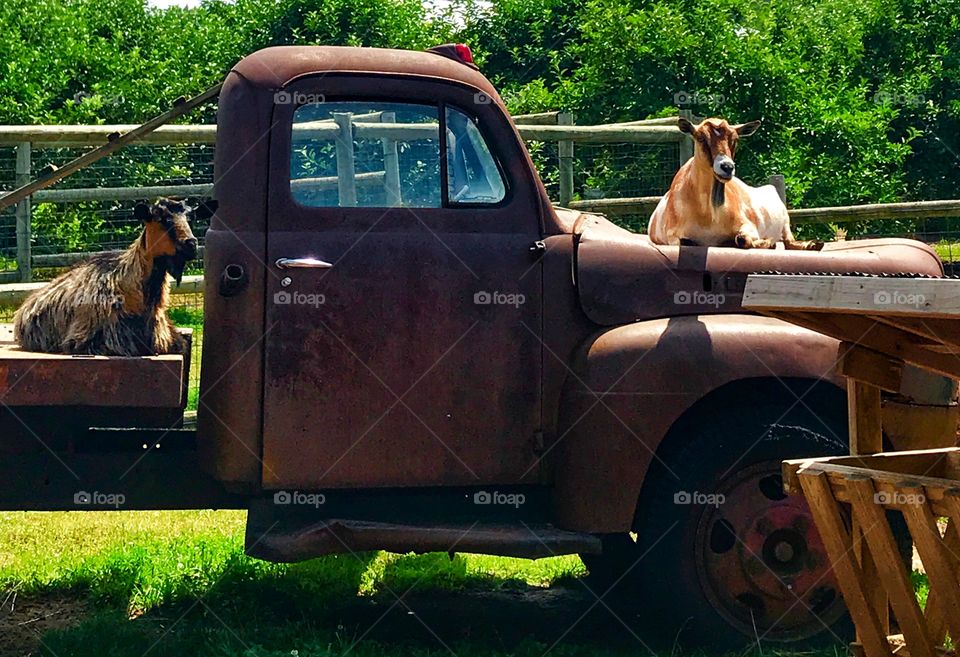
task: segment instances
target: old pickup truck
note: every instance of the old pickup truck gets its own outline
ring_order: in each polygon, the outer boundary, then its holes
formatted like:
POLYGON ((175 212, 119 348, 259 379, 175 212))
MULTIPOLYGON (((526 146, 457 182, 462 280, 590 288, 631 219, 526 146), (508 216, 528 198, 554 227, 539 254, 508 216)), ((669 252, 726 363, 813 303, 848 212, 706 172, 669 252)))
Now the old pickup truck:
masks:
MULTIPOLYGON (((835 371, 839 343, 825 336, 741 310, 740 301, 746 274, 763 271, 943 275, 934 251, 916 241, 888 239, 829 243, 821 252, 658 246, 600 216, 554 207, 501 99, 461 45, 426 52, 330 47, 274 47, 247 56, 228 73, 219 96, 214 195, 218 205, 205 238, 204 338, 197 427, 183 428, 189 357, 169 355, 134 359, 31 354, 17 349, 8 334, 0 351, 0 507, 7 510, 237 508, 248 510, 246 551, 264 560, 299 561, 330 553, 367 550, 473 552, 534 558, 576 553, 583 555, 596 595, 636 601, 669 639, 682 627, 693 641, 809 641, 843 632, 846 611, 804 501, 783 494, 778 465, 783 459, 846 451, 846 396, 835 371)), ((925 424, 956 422, 953 387, 943 380, 912 373, 886 402, 888 441, 907 445, 925 424)))

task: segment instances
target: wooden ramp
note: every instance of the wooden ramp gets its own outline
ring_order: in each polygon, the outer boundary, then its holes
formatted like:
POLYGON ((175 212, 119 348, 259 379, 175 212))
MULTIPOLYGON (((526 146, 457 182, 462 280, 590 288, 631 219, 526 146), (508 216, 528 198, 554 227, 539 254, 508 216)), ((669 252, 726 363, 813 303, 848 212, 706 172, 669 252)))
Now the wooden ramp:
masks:
MULTIPOLYGON (((811 329, 841 340, 836 369, 846 378, 851 456, 784 462, 784 486, 788 493, 805 495, 858 633, 853 652, 871 657, 906 656, 924 657, 952 653, 960 636, 960 447, 883 454, 881 391, 898 393, 905 363, 960 380, 960 280, 871 276, 753 275, 748 278, 743 299, 743 307, 811 329), (922 609, 912 586, 910 565, 903 562, 887 511, 900 511, 930 581, 930 595, 922 609), (900 632, 891 632, 891 609, 900 632)), ((930 435, 927 444, 956 444, 956 426, 942 425, 936 430, 947 435, 930 435)))
POLYGON ((894 654, 927 657, 953 652, 946 642, 947 636, 960 637, 960 458, 960 448, 790 461, 785 462, 783 472, 786 491, 805 495, 859 636, 855 649, 869 657, 882 657, 894 654), (902 560, 886 511, 901 511, 931 585, 925 607, 921 609, 914 592, 909 568, 902 560), (888 600, 901 633, 889 635, 888 600), (876 574, 865 572, 864 559, 875 565, 876 574))

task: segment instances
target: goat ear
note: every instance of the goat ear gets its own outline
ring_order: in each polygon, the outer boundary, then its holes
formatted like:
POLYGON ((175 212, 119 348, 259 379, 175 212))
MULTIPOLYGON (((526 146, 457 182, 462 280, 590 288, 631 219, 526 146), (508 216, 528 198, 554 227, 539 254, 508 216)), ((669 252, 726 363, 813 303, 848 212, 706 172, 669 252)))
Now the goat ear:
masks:
POLYGON ((680 131, 688 134, 693 135, 695 131, 695 127, 692 122, 687 119, 681 116, 678 120, 678 127, 680 131))
POLYGON ((731 127, 741 136, 748 136, 754 134, 759 128, 761 124, 761 120, 757 120, 731 127))
POLYGON ((194 211, 194 217, 199 220, 204 220, 208 219, 214 215, 218 208, 218 201, 215 199, 209 199, 199 204, 197 208, 194 211))
POLYGON ((139 221, 145 223, 150 220, 151 216, 151 211, 149 206, 143 203, 140 203, 135 206, 134 211, 134 218, 139 221))

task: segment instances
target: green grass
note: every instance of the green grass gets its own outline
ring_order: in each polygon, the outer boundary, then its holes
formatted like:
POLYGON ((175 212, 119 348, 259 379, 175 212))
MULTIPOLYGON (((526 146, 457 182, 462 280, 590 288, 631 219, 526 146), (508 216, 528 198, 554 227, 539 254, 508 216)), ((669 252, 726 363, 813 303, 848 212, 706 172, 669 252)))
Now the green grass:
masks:
POLYGON ((183 328, 193 328, 193 336, 190 375, 190 384, 188 390, 188 397, 187 410, 196 411, 198 406, 201 359, 201 353, 203 341, 203 307, 187 307, 171 307, 167 313, 176 326, 183 328))
MULTIPOLYGON (((248 558, 242 554, 243 512, 79 512, 71 513, 0 513, 0 603, 14 591, 22 601, 51 599, 76 601, 85 611, 69 626, 45 630, 37 647, 41 653, 65 657, 69 655, 165 655, 341 655, 370 627, 383 626, 353 648, 351 655, 448 655, 442 645, 428 635, 408 646, 392 645, 390 627, 411 622, 397 596, 423 602, 449 591, 518 594, 559 583, 571 583, 585 572, 581 561, 573 556, 534 561, 474 555, 400 555, 382 552, 331 556, 295 565, 271 564, 248 558), (378 621, 392 607, 391 619, 378 621)), ((498 643, 484 640, 480 635, 454 650, 461 657, 475 654, 500 655, 498 643)), ((508 654, 539 656, 547 648, 540 641, 520 642, 508 654)), ((554 655, 598 654, 591 647, 555 648, 554 655)), ((0 611, 0 654, 3 649, 3 615, 0 611)))
POLYGON ((960 261, 960 241, 952 240, 943 240, 931 244, 935 251, 942 261, 947 262, 951 262, 960 261))

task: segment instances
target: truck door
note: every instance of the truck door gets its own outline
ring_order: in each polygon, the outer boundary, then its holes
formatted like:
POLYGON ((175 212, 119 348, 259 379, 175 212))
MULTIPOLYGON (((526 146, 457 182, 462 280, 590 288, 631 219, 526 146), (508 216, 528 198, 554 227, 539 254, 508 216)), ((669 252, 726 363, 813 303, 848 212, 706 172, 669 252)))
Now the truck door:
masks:
POLYGON ((531 481, 537 479, 536 440, 541 415, 541 272, 533 246, 540 237, 539 209, 530 179, 509 162, 520 145, 500 112, 460 87, 429 81, 383 79, 380 83, 329 74, 317 82, 303 82, 277 94, 272 131, 265 327, 263 478, 266 488, 304 488, 469 485, 531 481))

